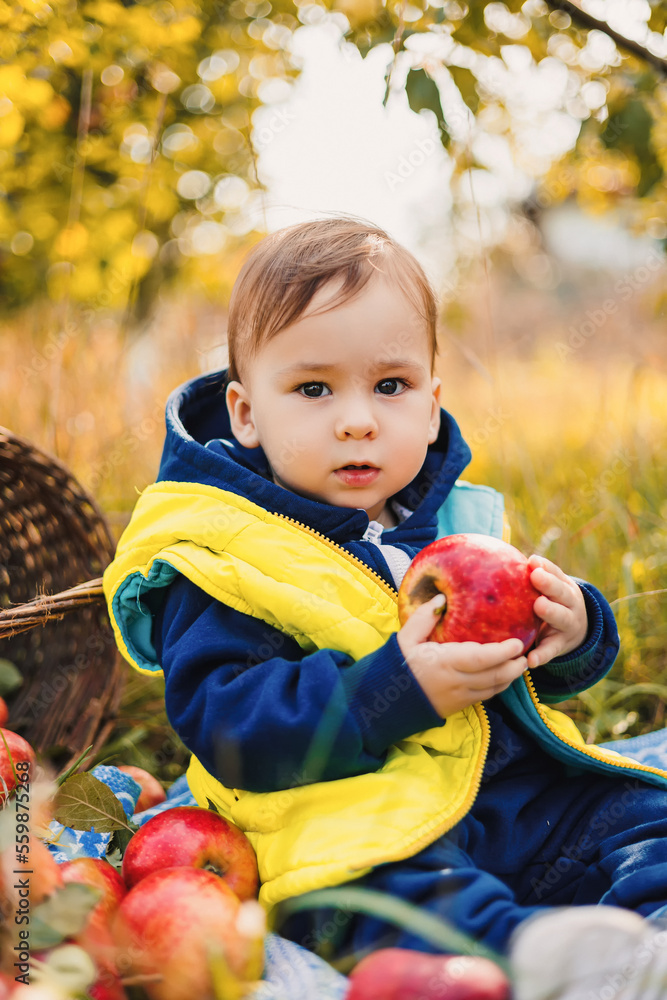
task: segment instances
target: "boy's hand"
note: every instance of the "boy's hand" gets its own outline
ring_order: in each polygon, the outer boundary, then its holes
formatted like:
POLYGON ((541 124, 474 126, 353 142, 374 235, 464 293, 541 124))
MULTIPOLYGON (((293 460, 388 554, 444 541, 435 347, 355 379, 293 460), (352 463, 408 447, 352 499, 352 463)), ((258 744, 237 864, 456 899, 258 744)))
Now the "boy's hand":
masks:
POLYGON ((544 623, 538 634, 536 647, 528 653, 527 662, 529 668, 533 669, 580 646, 584 641, 589 627, 584 599, 580 587, 557 566, 542 556, 532 555, 528 561, 532 569, 531 582, 542 595, 535 601, 534 610, 544 623))
POLYGON ((499 643, 439 643, 426 640, 435 625, 436 617, 445 599, 439 595, 418 608, 398 632, 397 638, 402 654, 436 712, 444 718, 456 711, 488 698, 504 690, 526 670, 527 660, 522 654, 523 644, 519 639, 509 639, 499 643))

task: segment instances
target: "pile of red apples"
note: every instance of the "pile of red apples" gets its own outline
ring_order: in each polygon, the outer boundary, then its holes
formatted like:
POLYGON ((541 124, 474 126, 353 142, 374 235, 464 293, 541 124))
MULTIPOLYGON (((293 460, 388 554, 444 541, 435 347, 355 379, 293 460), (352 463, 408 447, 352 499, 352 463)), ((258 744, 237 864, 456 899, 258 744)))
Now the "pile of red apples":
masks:
MULTIPOLYGON (((44 833, 51 816, 45 786, 53 794, 53 786, 37 779, 31 785, 29 834, 20 833, 25 824, 15 823, 16 836, 0 841, 0 957, 0 1000, 66 1000, 85 996, 94 1000, 128 1000, 128 987, 139 987, 148 1000, 204 1000, 222 997, 231 1000, 244 996, 262 976, 264 961, 265 913, 257 901, 258 875, 255 852, 243 832, 215 812, 195 807, 170 807, 145 822, 130 839, 119 869, 103 858, 81 858, 58 864, 38 833, 44 833), (15 981, 21 970, 14 966, 31 934, 30 923, 20 917, 32 917, 44 901, 58 902, 58 893, 71 882, 93 888, 93 903, 83 927, 50 948, 30 951, 29 983, 15 981), (30 862, 22 866, 17 859, 17 847, 22 838, 30 862), (29 883, 29 907, 21 900, 29 883)), ((0 804, 14 813, 13 793, 26 766, 33 770, 35 755, 28 742, 8 729, 0 729, 0 804)), ((124 767, 143 787, 138 805, 144 810, 166 797, 156 778, 141 769, 124 767)))

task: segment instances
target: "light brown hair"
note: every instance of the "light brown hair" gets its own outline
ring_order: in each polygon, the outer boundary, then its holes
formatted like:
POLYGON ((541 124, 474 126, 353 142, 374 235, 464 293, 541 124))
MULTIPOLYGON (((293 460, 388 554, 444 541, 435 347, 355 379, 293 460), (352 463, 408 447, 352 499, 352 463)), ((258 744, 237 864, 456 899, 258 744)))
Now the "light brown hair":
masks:
POLYGON ((437 307, 434 291, 423 269, 415 257, 383 230, 364 220, 349 216, 339 216, 289 226, 265 237, 251 250, 237 278, 231 296, 228 320, 228 341, 229 363, 227 381, 242 381, 244 362, 254 356, 261 346, 299 318, 319 289, 336 278, 343 282, 337 296, 327 304, 326 311, 343 304, 364 287, 371 277, 379 273, 395 282, 423 318, 430 344, 432 368, 437 351, 436 331, 437 307))

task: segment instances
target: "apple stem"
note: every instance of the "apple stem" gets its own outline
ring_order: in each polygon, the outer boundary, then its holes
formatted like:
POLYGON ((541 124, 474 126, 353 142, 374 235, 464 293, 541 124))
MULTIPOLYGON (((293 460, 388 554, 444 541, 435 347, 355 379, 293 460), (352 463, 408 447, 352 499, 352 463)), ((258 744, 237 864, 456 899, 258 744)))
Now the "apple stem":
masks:
POLYGON ((162 974, 157 973, 153 974, 138 974, 134 976, 120 978, 120 981, 123 986, 130 986, 162 982, 165 978, 162 974))
POLYGON ((228 870, 227 868, 222 868, 212 862, 208 862, 203 866, 203 870, 209 871, 216 875, 220 877, 224 877, 228 870))

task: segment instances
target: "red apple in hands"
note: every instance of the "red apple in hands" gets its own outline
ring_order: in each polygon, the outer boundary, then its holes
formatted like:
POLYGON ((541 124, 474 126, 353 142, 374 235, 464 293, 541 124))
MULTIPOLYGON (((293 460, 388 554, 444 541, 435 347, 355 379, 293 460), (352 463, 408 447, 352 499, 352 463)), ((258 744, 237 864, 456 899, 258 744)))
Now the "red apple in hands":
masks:
POLYGON ((249 841, 240 829, 215 812, 198 807, 183 806, 169 809, 154 816, 145 822, 129 841, 123 858, 122 875, 127 886, 131 887, 155 871, 172 866, 183 866, 208 869, 220 876, 239 899, 244 900, 256 897, 258 889, 258 872, 255 852, 249 841))
POLYGON ((238 918, 243 906, 260 905, 241 902, 220 877, 211 872, 191 867, 170 867, 149 874, 130 890, 121 903, 114 919, 113 932, 117 947, 117 963, 122 977, 144 976, 156 977, 157 981, 143 981, 143 986, 151 1000, 210 1000, 221 993, 214 989, 211 973, 211 963, 220 952, 232 974, 240 980, 259 979, 263 957, 261 935, 258 950, 256 941, 242 933, 238 918))
POLYGON ((0 728, 0 808, 17 785, 17 779, 22 782, 25 776, 29 774, 35 759, 34 751, 28 742, 18 734, 10 730, 0 728))
POLYGON ((353 970, 345 1000, 509 1000, 511 993, 510 982, 500 968, 488 959, 476 956, 446 955, 433 955, 400 948, 380 949, 366 957, 353 970))
POLYGON ((119 765, 118 769, 133 778, 140 786, 142 790, 135 808, 135 812, 141 812, 154 806, 166 800, 166 792, 158 780, 145 769, 131 765, 119 765))
POLYGON ((399 619, 402 626, 419 606, 441 593, 445 595, 446 603, 428 639, 437 642, 456 642, 473 641, 481 643, 500 642, 510 638, 520 638, 526 652, 534 641, 541 623, 533 609, 534 602, 540 595, 530 581, 531 569, 526 558, 513 546, 494 537, 473 533, 449 535, 433 542, 416 555, 403 578, 398 596, 399 619))

